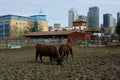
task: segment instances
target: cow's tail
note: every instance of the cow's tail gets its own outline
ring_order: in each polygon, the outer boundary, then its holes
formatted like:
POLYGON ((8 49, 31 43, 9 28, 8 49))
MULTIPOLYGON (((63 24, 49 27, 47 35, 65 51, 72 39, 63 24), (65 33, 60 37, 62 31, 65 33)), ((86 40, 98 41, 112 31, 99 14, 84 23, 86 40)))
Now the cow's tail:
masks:
POLYGON ((35 60, 36 62, 39 55, 39 52, 36 44, 36 51, 35 60))

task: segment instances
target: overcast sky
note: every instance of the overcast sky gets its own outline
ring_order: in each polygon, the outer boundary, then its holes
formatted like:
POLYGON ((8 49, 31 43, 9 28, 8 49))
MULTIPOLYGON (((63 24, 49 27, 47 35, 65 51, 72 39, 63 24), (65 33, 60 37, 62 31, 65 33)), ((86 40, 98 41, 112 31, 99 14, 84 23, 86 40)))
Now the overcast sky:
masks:
POLYGON ((69 10, 73 7, 78 11, 79 15, 83 15, 87 16, 87 15, 89 8, 89 7, 98 6, 100 11, 100 22, 101 24, 103 20, 102 17, 103 19, 103 14, 109 13, 113 15, 113 17, 117 18, 116 17, 117 12, 120 12, 120 0, 1 0, 0 3, 0 15, 5 15, 10 14, 24 16, 38 15, 41 9, 43 10, 44 14, 48 15, 47 16, 47 18, 49 26, 53 26, 55 22, 56 23, 60 23, 64 28, 64 26, 68 26, 68 10, 69 10))

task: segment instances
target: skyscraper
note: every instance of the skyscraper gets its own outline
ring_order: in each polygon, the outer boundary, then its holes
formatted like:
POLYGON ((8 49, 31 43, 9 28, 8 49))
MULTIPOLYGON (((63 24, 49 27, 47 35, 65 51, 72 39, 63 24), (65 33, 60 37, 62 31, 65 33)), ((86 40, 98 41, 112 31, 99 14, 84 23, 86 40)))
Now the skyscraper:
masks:
POLYGON ((120 23, 119 19, 120 21, 120 12, 118 12, 117 15, 117 23, 119 21, 120 23))
POLYGON ((116 20, 113 16, 113 27, 116 27, 117 23, 116 24, 116 20))
POLYGON ((106 28, 113 27, 113 18, 112 14, 104 14, 103 17, 103 27, 106 28))
POLYGON ((94 7, 90 7, 89 9, 88 16, 88 28, 92 28, 99 27, 99 8, 95 6, 94 7))
POLYGON ((78 18, 78 12, 74 9, 76 8, 71 8, 68 12, 68 25, 69 27, 73 27, 73 21, 77 20, 78 18))

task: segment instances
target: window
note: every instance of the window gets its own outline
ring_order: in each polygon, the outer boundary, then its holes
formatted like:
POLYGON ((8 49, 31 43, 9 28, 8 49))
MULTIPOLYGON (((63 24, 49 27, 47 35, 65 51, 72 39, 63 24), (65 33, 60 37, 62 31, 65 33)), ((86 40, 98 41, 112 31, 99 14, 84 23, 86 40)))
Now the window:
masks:
POLYGON ((5 28, 9 29, 10 23, 9 22, 5 22, 5 28))
POLYGON ((0 26, 3 26, 3 22, 0 22, 0 26))
POLYGON ((0 32, 0 36, 3 36, 3 32, 0 32))
POLYGON ((8 37, 9 35, 9 33, 5 33, 5 36, 8 37))
POLYGON ((3 30, 3 22, 0 22, 0 30, 3 30))

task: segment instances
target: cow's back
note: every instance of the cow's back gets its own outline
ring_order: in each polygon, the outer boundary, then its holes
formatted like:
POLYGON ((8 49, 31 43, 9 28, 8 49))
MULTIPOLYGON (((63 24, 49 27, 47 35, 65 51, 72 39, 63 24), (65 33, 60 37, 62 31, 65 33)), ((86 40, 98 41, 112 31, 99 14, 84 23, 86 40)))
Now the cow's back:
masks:
POLYGON ((56 47, 52 45, 50 45, 48 46, 49 50, 50 56, 54 58, 58 57, 59 55, 56 47))
POLYGON ((45 56, 50 56, 56 58, 54 57, 58 57, 58 55, 57 48, 55 46, 51 45, 39 44, 37 44, 36 47, 36 51, 40 53, 40 55, 45 56))

